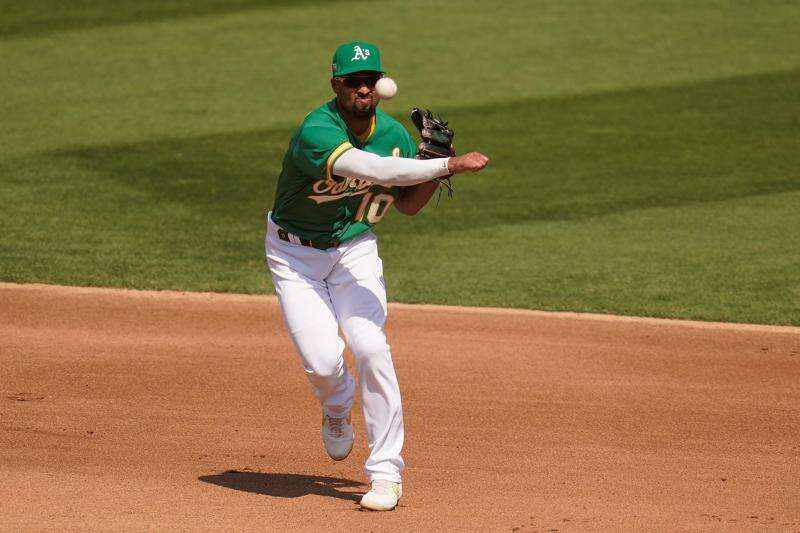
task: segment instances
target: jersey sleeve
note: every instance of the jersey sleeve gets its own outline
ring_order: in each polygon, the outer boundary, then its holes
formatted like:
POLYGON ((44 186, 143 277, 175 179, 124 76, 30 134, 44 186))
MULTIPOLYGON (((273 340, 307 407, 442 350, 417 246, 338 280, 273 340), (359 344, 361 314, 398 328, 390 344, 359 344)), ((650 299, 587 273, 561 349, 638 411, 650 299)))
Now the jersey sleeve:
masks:
POLYGON ((352 146, 344 132, 334 126, 320 125, 305 125, 302 129, 292 152, 292 158, 294 163, 304 174, 313 178, 330 177, 333 164, 339 156, 352 146))

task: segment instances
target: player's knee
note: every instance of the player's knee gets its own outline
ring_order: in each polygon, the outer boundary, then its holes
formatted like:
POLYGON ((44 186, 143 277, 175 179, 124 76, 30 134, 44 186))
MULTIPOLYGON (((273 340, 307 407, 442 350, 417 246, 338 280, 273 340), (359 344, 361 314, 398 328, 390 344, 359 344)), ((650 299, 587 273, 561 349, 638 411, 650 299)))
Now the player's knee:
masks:
POLYGON ((312 357, 306 358, 306 362, 304 366, 307 373, 317 378, 323 379, 338 378, 342 376, 344 369, 344 362, 338 351, 335 356, 325 357, 312 357))
POLYGON ((309 381, 313 386, 317 394, 323 399, 338 389, 345 378, 344 366, 343 362, 339 364, 327 361, 324 362, 318 361, 314 364, 310 365, 304 365, 304 370, 309 381))
POLYGON ((308 374, 324 379, 327 378, 336 378, 342 375, 344 367, 344 361, 342 357, 344 346, 343 341, 337 337, 333 340, 326 340, 326 342, 322 342, 317 338, 296 338, 297 343, 303 362, 303 366, 308 374))
POLYGON ((368 341, 360 343, 357 348, 351 346, 352 351, 359 361, 360 366, 370 367, 371 366, 378 367, 384 364, 386 360, 390 360, 391 358, 388 344, 384 340, 378 339, 373 339, 368 341))
POLYGON ((351 350, 355 356, 362 359, 367 358, 380 357, 384 358, 389 356, 389 348, 384 335, 375 334, 373 335, 362 335, 351 338, 349 345, 351 350))

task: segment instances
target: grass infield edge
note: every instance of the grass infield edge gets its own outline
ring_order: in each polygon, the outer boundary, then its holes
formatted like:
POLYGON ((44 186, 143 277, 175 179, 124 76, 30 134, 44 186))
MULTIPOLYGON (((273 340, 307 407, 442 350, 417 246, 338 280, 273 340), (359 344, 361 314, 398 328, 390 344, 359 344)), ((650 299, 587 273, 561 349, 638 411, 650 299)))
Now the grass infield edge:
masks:
MULTIPOLYGON (((741 323, 718 322, 592 313, 553 311, 488 307, 475 307, 389 302, 390 309, 416 310, 432 312, 462 314, 486 314, 588 321, 612 322, 660 326, 683 327, 705 329, 790 334, 800 336, 800 327, 741 323)), ((35 292, 53 292, 65 294, 86 295, 96 294, 113 295, 134 299, 163 300, 172 301, 179 300, 244 302, 277 304, 277 295, 258 295, 226 293, 164 290, 140 290, 116 288, 69 286, 37 283, 25 284, 0 282, 0 291, 9 290, 19 290, 35 292)))

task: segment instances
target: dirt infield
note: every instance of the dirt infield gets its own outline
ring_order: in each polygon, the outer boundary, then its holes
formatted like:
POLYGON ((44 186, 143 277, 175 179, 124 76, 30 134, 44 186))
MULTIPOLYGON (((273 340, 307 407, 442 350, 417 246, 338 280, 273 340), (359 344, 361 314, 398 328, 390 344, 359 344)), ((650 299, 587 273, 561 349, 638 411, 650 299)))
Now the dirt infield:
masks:
POLYGON ((392 513, 358 512, 366 447, 359 407, 355 412, 357 444, 350 459, 337 464, 326 457, 319 436, 319 411, 282 324, 274 297, 144 292, 0 284, 0 529, 322 530, 347 531, 581 531, 592 530, 765 529, 800 531, 800 328, 739 326, 528 312, 393 305, 387 328, 404 397, 407 469, 401 506, 392 513))

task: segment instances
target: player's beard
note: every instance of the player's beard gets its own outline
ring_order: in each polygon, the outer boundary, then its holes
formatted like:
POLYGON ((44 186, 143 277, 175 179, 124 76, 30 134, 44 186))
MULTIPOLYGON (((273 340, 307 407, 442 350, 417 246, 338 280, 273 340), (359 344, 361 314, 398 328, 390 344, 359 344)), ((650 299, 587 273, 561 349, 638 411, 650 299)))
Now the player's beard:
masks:
POLYGON ((361 118, 368 118, 374 115, 378 103, 372 98, 367 99, 356 99, 350 107, 349 111, 353 116, 361 118))

